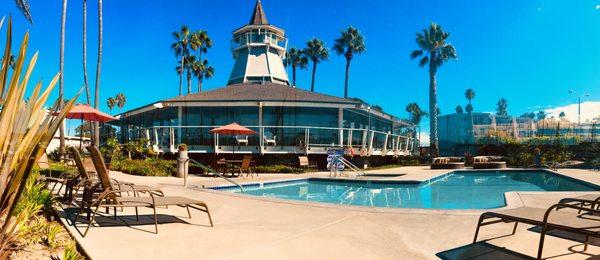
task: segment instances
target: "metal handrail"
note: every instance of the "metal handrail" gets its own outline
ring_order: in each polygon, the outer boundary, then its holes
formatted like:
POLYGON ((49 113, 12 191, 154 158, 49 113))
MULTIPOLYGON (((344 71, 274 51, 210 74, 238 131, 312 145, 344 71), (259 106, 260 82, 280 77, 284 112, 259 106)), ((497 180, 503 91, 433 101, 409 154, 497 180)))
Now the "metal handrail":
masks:
POLYGON ((352 170, 356 172, 357 172, 356 176, 366 176, 366 173, 346 159, 342 157, 337 158, 345 165, 351 169, 352 170))
POLYGON ((193 163, 206 170, 208 170, 212 173, 218 176, 235 185, 241 189, 242 192, 244 190, 242 186, 236 182, 226 177, 217 171, 197 161, 193 159, 190 158, 187 160, 193 163))

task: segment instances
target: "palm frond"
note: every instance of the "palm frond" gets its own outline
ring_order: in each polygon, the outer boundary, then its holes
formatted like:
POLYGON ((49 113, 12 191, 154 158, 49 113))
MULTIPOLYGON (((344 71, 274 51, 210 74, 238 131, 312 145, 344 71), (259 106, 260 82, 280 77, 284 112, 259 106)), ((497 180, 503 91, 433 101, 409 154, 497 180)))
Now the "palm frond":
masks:
POLYGON ((424 57, 420 59, 419 63, 419 67, 421 67, 421 68, 425 66, 429 62, 429 58, 428 56, 424 56, 424 57))
POLYGON ((414 59, 423 55, 423 51, 421 50, 415 50, 411 51, 410 55, 410 59, 414 59))
POLYGON ((29 23, 33 24, 33 23, 32 14, 31 16, 29 1, 27 0, 15 0, 15 3, 18 8, 29 23))

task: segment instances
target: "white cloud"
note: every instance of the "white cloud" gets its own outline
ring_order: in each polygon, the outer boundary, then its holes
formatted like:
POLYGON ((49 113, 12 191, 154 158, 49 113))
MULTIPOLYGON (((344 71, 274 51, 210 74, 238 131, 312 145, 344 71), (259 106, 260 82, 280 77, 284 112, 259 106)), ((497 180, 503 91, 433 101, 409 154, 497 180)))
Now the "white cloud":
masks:
POLYGON ((595 9, 598 10, 600 10, 600 5, 596 5, 595 9))
MULTIPOLYGON (((569 121, 574 122, 578 122, 578 104, 571 104, 569 105, 547 109, 544 111, 548 114, 548 118, 552 117, 559 118, 559 114, 562 112, 565 112, 565 116, 569 121)), ((600 101, 589 101, 581 103, 581 122, 591 121, 595 118, 600 117, 600 101)))

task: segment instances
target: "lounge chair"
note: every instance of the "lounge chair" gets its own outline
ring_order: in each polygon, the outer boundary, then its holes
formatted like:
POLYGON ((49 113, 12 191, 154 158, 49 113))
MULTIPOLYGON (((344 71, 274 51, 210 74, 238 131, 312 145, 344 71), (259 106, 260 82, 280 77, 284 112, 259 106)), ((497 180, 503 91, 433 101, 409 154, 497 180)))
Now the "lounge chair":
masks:
POLYGON ((299 166, 300 168, 304 168, 308 170, 315 170, 318 168, 317 164, 313 161, 309 161, 308 157, 306 156, 299 156, 298 158, 299 162, 299 166))
POLYGON ((430 167, 432 169, 462 169, 465 167, 465 163, 463 162, 463 158, 459 157, 436 157, 438 158, 434 158, 432 163, 430 167))
POLYGON ((498 223, 515 223, 511 234, 515 234, 518 223, 522 223, 539 226, 541 227, 541 233, 538 248, 537 259, 541 259, 542 257, 545 236, 548 231, 553 230, 559 230, 584 235, 586 238, 584 244, 584 251, 588 250, 587 249, 590 237, 600 238, 600 217, 596 216, 600 211, 589 207, 584 207, 567 203, 558 203, 546 209, 526 207, 488 212, 481 214, 478 223, 473 241, 476 244, 480 227, 483 226, 498 223), (564 208, 578 210, 578 212, 558 210, 564 208), (486 222, 485 221, 489 219, 493 219, 486 222))
POLYGON ((247 136, 242 136, 236 135, 235 138, 238 145, 246 145, 247 147, 248 143, 248 136, 246 135, 247 136))
POLYGON ((57 185, 60 185, 56 194, 58 195, 62 189, 67 183, 68 179, 67 173, 63 173, 57 177, 53 176, 51 168, 50 163, 46 154, 47 153, 43 153, 36 163, 39 169, 47 172, 47 176, 43 176, 43 180, 45 183, 47 188, 52 192, 54 191, 57 185), (50 188, 50 184, 53 186, 50 188))
MULTIPOLYGON (((142 192, 150 196, 143 197, 122 196, 123 191, 113 189, 111 182, 107 174, 99 173, 99 177, 101 185, 104 189, 98 197, 93 196, 96 187, 86 187, 84 194, 83 205, 75 217, 75 221, 84 208, 87 208, 89 222, 84 232, 83 237, 87 234, 100 208, 104 208, 108 211, 110 208, 114 208, 114 217, 116 218, 117 208, 131 207, 135 208, 136 220, 139 220, 138 207, 147 207, 152 208, 155 228, 155 233, 158 233, 158 222, 156 212, 156 207, 176 205, 187 209, 188 217, 191 218, 191 214, 188 208, 193 208, 207 213, 211 228, 213 224, 207 205, 203 202, 199 200, 176 196, 158 196, 151 190, 137 189, 131 190, 135 192, 142 192), (90 193, 89 189, 93 190, 90 193)), ((101 155, 97 148, 91 146, 87 148, 90 152, 95 166, 101 173, 105 169, 101 155)))
POLYGON ((266 145, 272 144, 271 145, 275 146, 277 145, 276 142, 276 135, 274 135, 272 139, 270 139, 265 136, 263 136, 264 141, 266 145))
POLYGON ((507 167, 506 162, 501 160, 501 157, 493 156, 475 156, 474 159, 473 165, 473 169, 502 169, 507 167))

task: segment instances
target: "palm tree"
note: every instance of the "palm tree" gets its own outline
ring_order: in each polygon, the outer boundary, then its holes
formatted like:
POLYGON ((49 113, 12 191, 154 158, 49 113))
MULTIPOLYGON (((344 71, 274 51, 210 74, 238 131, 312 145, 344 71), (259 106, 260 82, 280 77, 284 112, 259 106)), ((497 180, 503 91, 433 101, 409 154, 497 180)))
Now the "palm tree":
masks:
POLYGON ((448 32, 444 32, 441 26, 432 22, 429 28, 425 29, 421 32, 416 33, 416 42, 419 48, 419 49, 411 51, 410 58, 414 59, 423 55, 419 62, 419 67, 423 67, 428 64, 430 81, 429 86, 429 111, 432 111, 432 116, 430 116, 430 149, 433 156, 437 156, 439 153, 438 142, 438 128, 437 115, 434 111, 438 111, 436 73, 439 67, 449 60, 458 58, 455 48, 450 44, 446 42, 450 35, 448 32))
POLYGON ((109 112, 112 116, 112 109, 115 107, 116 103, 116 99, 112 97, 109 97, 107 100, 107 105, 109 109, 109 112))
POLYGON ((346 58, 345 77, 344 98, 348 98, 348 91, 349 73, 350 63, 355 54, 362 54, 366 49, 363 37, 359 30, 351 26, 346 29, 346 30, 341 32, 340 38, 335 39, 335 42, 333 48, 338 55, 342 55, 346 58))
POLYGON ((315 78, 317 66, 318 63, 324 60, 327 60, 329 56, 329 52, 324 43, 320 39, 314 38, 306 42, 306 48, 302 52, 308 60, 309 59, 313 64, 312 75, 311 88, 311 92, 314 92, 315 78))
POLYGON ((284 61, 286 66, 291 66, 292 68, 292 80, 293 86, 296 86, 296 70, 299 66, 300 69, 304 69, 307 67, 308 63, 308 58, 304 56, 303 51, 292 47, 286 52, 286 56, 284 61))
POLYGON ((122 93, 118 93, 115 97, 116 104, 119 109, 119 112, 121 112, 123 107, 125 106, 126 102, 126 96, 122 93))
MULTIPOLYGON (((405 109, 409 114, 410 121, 415 125, 417 126, 418 130, 418 138, 420 144, 420 124, 423 117, 428 116, 428 113, 422 110, 418 105, 419 104, 412 102, 414 103, 409 103, 405 109)), ((413 137, 417 134, 413 133, 413 137)))
POLYGON ((83 53, 83 74, 84 84, 86 95, 87 104, 90 105, 91 103, 90 98, 90 92, 87 75, 87 1, 83 0, 83 35, 82 39, 83 43, 82 45, 83 53))
POLYGON ((470 125, 469 130, 469 132, 470 142, 474 142, 474 138, 473 123, 474 125, 473 118, 473 114, 472 116, 473 108, 471 102, 475 97, 476 93, 475 92, 472 88, 468 88, 465 92, 465 97, 468 101, 468 105, 465 108, 469 116, 470 125))
POLYGON ((463 108, 459 105, 457 105, 455 109, 456 113, 463 113, 463 108))
MULTIPOLYGON (((180 67, 185 69, 185 59, 189 56, 190 52, 190 42, 192 37, 189 29, 187 25, 183 25, 179 31, 172 32, 172 36, 175 41, 171 46, 171 48, 174 52, 176 57, 180 59, 180 67)), ((179 76, 179 95, 182 96, 182 88, 183 72, 179 76)))
POLYGON ((547 115, 547 113, 545 111, 541 110, 540 110, 537 115, 538 120, 542 120, 546 119, 547 115))
POLYGON ((207 31, 201 30, 195 31, 197 32, 192 33, 192 37, 194 44, 197 44, 196 48, 198 51, 198 60, 203 60, 202 58, 202 54, 206 54, 208 50, 208 49, 212 47, 212 41, 208 35, 207 31))
MULTIPOLYGON (((66 18, 67 10, 67 0, 63 0, 62 3, 61 27, 60 31, 60 35, 59 68, 60 72, 59 87, 59 105, 62 109, 64 102, 64 97, 63 99, 64 91, 64 57, 65 35, 66 18)), ((60 156, 64 155, 65 151, 64 125, 59 128, 59 142, 60 142, 59 146, 60 156)))
POLYGON ((566 115, 564 111, 561 111, 559 115, 559 118, 564 118, 566 115))
POLYGON ((195 61, 192 65, 192 70, 193 74, 198 80, 198 92, 202 92, 202 87, 203 79, 208 79, 213 77, 214 75, 214 68, 207 63, 209 63, 207 59, 204 59, 201 63, 198 59, 198 61, 195 61))
POLYGON ((497 105, 497 115, 502 116, 507 116, 508 114, 507 109, 508 105, 508 101, 504 98, 502 98, 498 100, 497 105))
POLYGON ((193 65, 196 61, 196 58, 197 57, 189 55, 191 56, 187 56, 184 60, 185 60, 183 69, 184 69, 186 73, 187 87, 187 94, 189 94, 192 92, 191 89, 192 73, 193 69, 193 65))
MULTIPOLYGON (((98 0, 98 47, 96 72, 95 87, 94 108, 99 109, 100 74, 101 72, 102 48, 103 25, 102 20, 102 0, 98 0)), ((99 123, 95 121, 93 130, 94 136, 94 145, 96 146, 100 143, 99 130, 99 123)))

